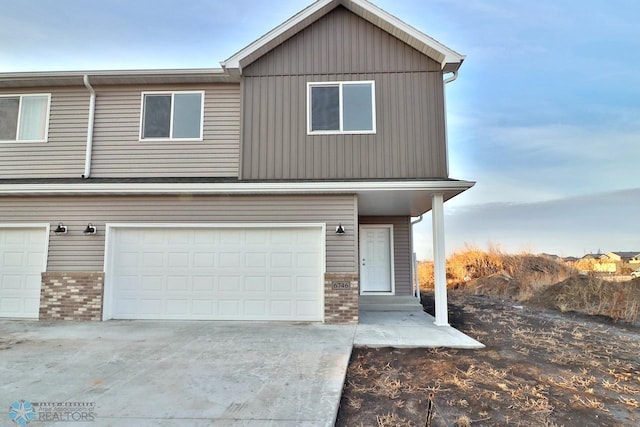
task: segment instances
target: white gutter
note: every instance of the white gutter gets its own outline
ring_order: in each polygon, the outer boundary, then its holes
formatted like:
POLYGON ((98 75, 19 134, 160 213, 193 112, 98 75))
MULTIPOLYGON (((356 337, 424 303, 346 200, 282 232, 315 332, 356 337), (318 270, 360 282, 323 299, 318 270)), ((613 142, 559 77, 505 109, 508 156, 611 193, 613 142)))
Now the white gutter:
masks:
POLYGON ((85 87, 90 91, 90 101, 87 134, 86 152, 84 173, 81 178, 90 178, 93 137, 96 93, 90 83, 88 74, 83 75, 83 80, 85 87))
POLYGON ((476 183, 468 181, 414 181, 362 181, 358 182, 346 181, 286 182, 229 182, 207 183, 58 183, 0 184, 0 195, 23 194, 175 194, 257 194, 261 193, 278 194, 291 194, 352 193, 386 191, 413 191, 462 192, 472 187, 476 183))
POLYGON ((413 226, 421 222, 423 219, 424 213, 418 219, 411 222, 411 254, 412 260, 411 264, 412 270, 412 277, 414 284, 414 296, 420 298, 420 286, 419 279, 417 275, 418 274, 416 260, 414 257, 415 254, 414 249, 413 226))
MULTIPOLYGON (((444 119, 445 133, 445 153, 449 153, 448 140, 448 129, 447 116, 446 93, 446 89, 444 89, 443 92, 444 109, 445 113, 444 119)), ((456 80, 458 76, 458 70, 453 70, 451 76, 443 80, 444 85, 448 84, 456 80)), ((446 171, 446 176, 449 177, 449 157, 447 154, 446 171)))

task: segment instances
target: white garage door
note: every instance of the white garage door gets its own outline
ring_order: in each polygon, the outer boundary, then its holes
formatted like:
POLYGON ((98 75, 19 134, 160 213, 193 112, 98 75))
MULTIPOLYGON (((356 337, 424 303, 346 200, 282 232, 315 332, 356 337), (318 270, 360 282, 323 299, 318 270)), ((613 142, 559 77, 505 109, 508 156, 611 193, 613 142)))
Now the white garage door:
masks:
POLYGON ((41 283, 41 273, 46 269, 47 231, 46 227, 34 228, 26 227, 6 228, 0 227, 0 317, 21 318, 38 318, 41 283))
POLYGON ((131 228, 110 226, 107 261, 107 302, 105 306, 105 318, 128 319, 254 320, 298 320, 319 321, 323 319, 323 233, 320 227, 260 228, 131 228))

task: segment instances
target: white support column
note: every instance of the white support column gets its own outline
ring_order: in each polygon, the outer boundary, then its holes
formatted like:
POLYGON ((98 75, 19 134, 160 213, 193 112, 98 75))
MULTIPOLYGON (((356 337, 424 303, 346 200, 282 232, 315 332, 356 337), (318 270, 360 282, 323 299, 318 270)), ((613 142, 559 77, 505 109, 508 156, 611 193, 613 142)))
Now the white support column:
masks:
POLYGON ((438 326, 448 326, 447 295, 446 266, 446 262, 444 232, 444 219, 443 198, 443 194, 432 194, 432 222, 433 244, 434 268, 435 294, 435 324, 438 326))

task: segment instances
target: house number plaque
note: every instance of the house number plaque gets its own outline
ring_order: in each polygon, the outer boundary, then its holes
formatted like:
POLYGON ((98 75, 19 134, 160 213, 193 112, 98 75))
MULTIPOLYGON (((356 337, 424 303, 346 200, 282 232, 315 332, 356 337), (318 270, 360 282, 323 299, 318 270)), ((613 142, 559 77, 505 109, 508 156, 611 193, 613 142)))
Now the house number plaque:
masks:
POLYGON ((335 290, 348 290, 352 287, 349 281, 332 281, 332 289, 335 290))

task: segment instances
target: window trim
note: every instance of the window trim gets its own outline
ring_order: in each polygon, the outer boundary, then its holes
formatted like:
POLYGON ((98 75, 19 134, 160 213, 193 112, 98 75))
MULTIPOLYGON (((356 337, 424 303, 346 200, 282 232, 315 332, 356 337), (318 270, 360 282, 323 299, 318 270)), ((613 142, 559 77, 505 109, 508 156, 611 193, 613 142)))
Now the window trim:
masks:
POLYGON ((51 97, 51 93, 20 93, 16 94, 0 94, 0 98, 13 98, 17 97, 19 98, 17 122, 16 127, 16 139, 12 140, 0 139, 0 143, 44 143, 48 142, 48 137, 50 118, 51 97), (22 113, 22 101, 23 97, 35 97, 37 96, 46 96, 47 100, 46 115, 44 129, 44 135, 43 139, 36 139, 22 140, 18 139, 19 135, 21 117, 22 113))
POLYGON ((203 141, 204 116, 205 96, 205 90, 195 90, 173 91, 168 90, 166 91, 142 91, 141 94, 140 120, 139 131, 139 142, 165 142, 169 141, 173 142, 188 141, 203 141), (174 98, 176 94, 201 94, 201 107, 199 136, 194 138, 172 138, 174 117, 174 107, 175 105, 174 98), (143 130, 145 107, 145 95, 171 95, 170 125, 169 132, 169 137, 165 138, 156 137, 148 138, 143 138, 143 130))
POLYGON ((307 135, 333 135, 376 134, 376 99, 375 80, 357 80, 353 81, 337 81, 315 82, 307 82, 307 131, 307 135), (346 84, 371 84, 372 130, 351 130, 347 131, 343 130, 343 86, 346 84), (312 87, 332 86, 339 86, 339 130, 319 130, 313 131, 311 128, 312 124, 311 97, 311 91, 312 87))

